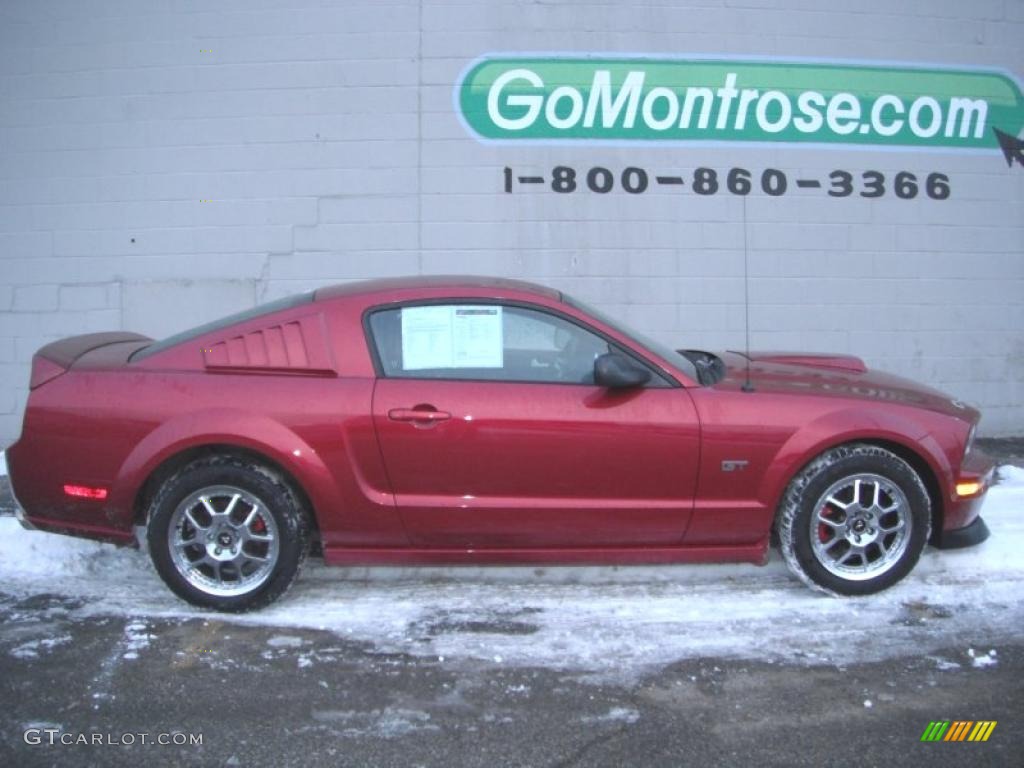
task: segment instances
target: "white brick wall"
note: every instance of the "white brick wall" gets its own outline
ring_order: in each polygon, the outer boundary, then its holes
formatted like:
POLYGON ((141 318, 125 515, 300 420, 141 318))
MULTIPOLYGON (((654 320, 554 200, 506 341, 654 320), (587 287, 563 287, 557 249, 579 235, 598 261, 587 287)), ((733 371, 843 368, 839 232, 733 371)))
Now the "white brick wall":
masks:
POLYGON ((955 196, 947 202, 833 199, 812 190, 746 198, 754 346, 853 352, 877 366, 927 381, 984 407, 986 434, 1024 434, 1024 168, 1007 169, 998 157, 789 148, 482 146, 467 136, 452 111, 452 84, 471 58, 493 51, 585 51, 797 56, 994 66, 1024 77, 1024 0, 695 0, 691 2, 470 2, 466 0, 243 0, 171 3, 8 1, 0 13, 0 445, 18 435, 32 351, 60 335, 121 328, 161 335, 276 296, 340 280, 411 273, 470 272, 535 278, 593 300, 665 340, 694 346, 737 347, 743 339, 743 207, 739 198, 654 191, 639 196, 501 192, 503 166, 541 173, 555 165, 659 168, 686 175, 699 165, 826 176, 831 169, 941 171, 951 176, 955 196))

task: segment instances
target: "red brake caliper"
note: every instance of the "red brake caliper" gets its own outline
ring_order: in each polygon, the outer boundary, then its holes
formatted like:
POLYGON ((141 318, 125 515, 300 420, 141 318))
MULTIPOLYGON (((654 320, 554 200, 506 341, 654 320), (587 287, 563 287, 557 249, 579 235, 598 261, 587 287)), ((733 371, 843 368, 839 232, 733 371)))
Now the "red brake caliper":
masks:
MULTIPOLYGON (((819 522, 818 529, 818 535, 820 543, 826 543, 830 538, 829 528, 826 524, 819 522)), ((818 516, 827 516, 829 511, 827 505, 822 508, 818 516)))

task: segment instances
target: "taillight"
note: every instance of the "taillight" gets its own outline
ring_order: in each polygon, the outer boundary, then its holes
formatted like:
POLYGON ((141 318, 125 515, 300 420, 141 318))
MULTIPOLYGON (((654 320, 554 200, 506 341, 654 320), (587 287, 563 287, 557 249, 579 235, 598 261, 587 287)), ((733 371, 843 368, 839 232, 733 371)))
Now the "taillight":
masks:
POLYGON ((64 373, 68 369, 40 355, 33 356, 30 380, 30 389, 34 389, 64 373))

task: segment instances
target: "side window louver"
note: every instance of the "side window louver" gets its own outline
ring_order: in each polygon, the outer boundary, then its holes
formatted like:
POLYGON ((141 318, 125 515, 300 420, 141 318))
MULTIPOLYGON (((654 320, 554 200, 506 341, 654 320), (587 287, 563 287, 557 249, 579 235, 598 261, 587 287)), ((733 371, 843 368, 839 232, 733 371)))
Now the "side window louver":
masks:
POLYGON ((298 318, 288 322, 270 325, 238 335, 228 337, 205 348, 203 352, 205 368, 212 370, 238 370, 327 375, 336 375, 336 367, 333 361, 323 316, 319 313, 298 318))

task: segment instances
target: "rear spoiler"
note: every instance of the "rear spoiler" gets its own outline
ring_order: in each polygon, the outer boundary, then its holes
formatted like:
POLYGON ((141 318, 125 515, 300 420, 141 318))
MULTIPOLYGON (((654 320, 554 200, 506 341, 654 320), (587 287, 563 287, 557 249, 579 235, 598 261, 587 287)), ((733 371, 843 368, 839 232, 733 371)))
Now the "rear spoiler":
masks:
POLYGON ((127 332, 103 332, 69 337, 46 345, 37 352, 33 359, 30 381, 30 389, 34 389, 42 384, 55 378, 71 367, 74 362, 87 353, 96 349, 113 344, 128 342, 151 341, 149 337, 139 334, 127 332))

